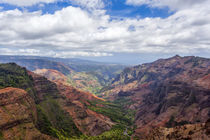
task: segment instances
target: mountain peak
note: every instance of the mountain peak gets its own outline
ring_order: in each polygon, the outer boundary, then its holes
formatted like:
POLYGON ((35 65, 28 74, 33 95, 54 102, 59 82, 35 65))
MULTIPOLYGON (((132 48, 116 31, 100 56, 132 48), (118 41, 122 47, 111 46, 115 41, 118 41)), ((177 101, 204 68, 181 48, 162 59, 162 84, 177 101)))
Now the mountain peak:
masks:
POLYGON ((177 53, 174 57, 175 58, 180 58, 181 56, 180 57, 177 53))

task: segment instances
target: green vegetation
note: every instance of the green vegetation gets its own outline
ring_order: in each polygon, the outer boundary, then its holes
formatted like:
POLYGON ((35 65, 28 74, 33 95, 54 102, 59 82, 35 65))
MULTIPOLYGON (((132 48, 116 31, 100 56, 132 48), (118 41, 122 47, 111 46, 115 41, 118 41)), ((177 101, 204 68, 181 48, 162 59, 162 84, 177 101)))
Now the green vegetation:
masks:
POLYGON ((104 87, 109 85, 110 82, 111 84, 112 78, 112 77, 101 74, 103 73, 97 72, 91 71, 93 72, 73 72, 68 75, 68 83, 69 83, 74 87, 82 90, 85 91, 98 95, 101 93, 101 89, 104 87))
MULTIPOLYGON (((131 110, 123 108, 125 104, 129 104, 130 100, 122 98, 113 103, 111 102, 105 102, 101 101, 95 102, 90 102, 90 106, 87 107, 92 110, 102 114, 110 118, 110 119, 117 124, 111 130, 104 133, 98 136, 85 136, 80 132, 67 112, 66 112, 61 108, 62 100, 63 100, 57 89, 55 84, 43 78, 43 82, 39 86, 39 90, 43 92, 40 98, 37 94, 38 93, 34 87, 34 81, 32 77, 28 75, 27 70, 13 63, 9 64, 0 64, 0 88, 11 87, 21 88, 25 90, 34 98, 36 102, 37 112, 37 119, 35 123, 36 127, 43 133, 57 138, 61 140, 75 139, 88 140, 105 140, 103 139, 110 140, 126 140, 130 139, 130 136, 133 132, 132 126, 135 112, 131 110)), ((0 139, 3 137, 1 132, 0 134, 0 139)))
POLYGON ((38 113, 37 117, 38 115, 36 126, 37 124, 37 127, 42 133, 56 137, 57 137, 56 132, 52 127, 52 125, 50 121, 48 119, 45 113, 44 112, 44 111, 41 106, 37 105, 37 115, 38 113))
POLYGON ((1 88, 12 87, 21 88, 26 90, 28 92, 32 94, 33 92, 32 85, 33 85, 32 81, 33 81, 32 77, 27 74, 27 70, 26 69, 19 66, 14 63, 9 63, 11 64, 0 64, 0 90, 1 88))
POLYGON ((19 66, 14 63, 11 63, 7 64, 0 64, 0 88, 12 87, 19 88, 26 90, 36 102, 37 110, 37 120, 35 123, 36 126, 41 132, 54 137, 60 138, 65 137, 69 138, 73 136, 78 136, 82 133, 78 130, 73 121, 70 117, 67 112, 65 112, 60 106, 58 101, 62 98, 61 97, 58 93, 58 92, 57 88, 55 84, 43 78, 44 82, 39 85, 39 88, 43 91, 41 99, 38 97, 37 92, 34 87, 34 82, 32 77, 28 75, 27 71, 26 69, 19 66))
POLYGON ((122 129, 117 126, 113 127, 110 131, 107 131, 103 133, 100 135, 96 136, 92 136, 82 135, 78 137, 66 138, 68 137, 59 136, 59 140, 130 140, 131 133, 130 135, 128 130, 127 134, 126 132, 125 134, 125 130, 122 129))
POLYGON ((87 136, 83 135, 77 138, 73 139, 74 140, 130 140, 131 136, 133 133, 135 128, 132 126, 133 124, 134 119, 135 111, 129 109, 125 109, 125 105, 127 104, 131 104, 131 101, 128 99, 123 97, 118 99, 114 102, 108 102, 100 101, 88 102, 91 104, 87 107, 90 109, 94 111, 102 114, 109 117, 112 121, 116 123, 116 125, 109 131, 105 132, 98 136, 87 136))
POLYGON ((124 109, 124 107, 119 104, 115 104, 110 102, 90 102, 91 106, 90 104, 89 109, 93 110, 94 111, 102 114, 109 117, 113 122, 116 122, 120 124, 125 126, 129 126, 132 125, 134 117, 135 112, 132 110, 128 109, 124 109), (97 104, 100 104, 100 106, 97 106, 97 104))
POLYGON ((92 94, 100 95, 101 91, 102 88, 109 85, 115 77, 115 76, 121 72, 121 70, 126 66, 118 65, 100 65, 98 64, 94 65, 82 64, 82 65, 73 63, 75 64, 71 64, 70 66, 74 71, 67 75, 69 79, 68 80, 69 83, 76 88, 89 92, 94 93, 92 94))
MULTIPOLYGON (((123 109, 123 108, 122 104, 117 104, 109 102, 105 102, 101 101, 90 102, 90 106, 87 107, 92 110, 107 116, 111 118, 112 120, 113 121, 117 123, 110 131, 105 132, 102 134, 98 136, 91 136, 81 135, 81 134, 74 124, 72 120, 65 116, 65 112, 64 112, 60 109, 59 105, 55 100, 50 98, 46 101, 43 102, 38 106, 39 110, 38 127, 41 132, 55 137, 60 139, 61 140, 129 140, 131 135, 133 134, 132 124, 133 122, 135 112, 131 110, 127 109, 123 109), (100 107, 97 105, 100 104, 100 107)), ((120 99, 115 102, 117 103, 123 101, 125 101, 122 103, 127 103, 131 101, 127 99, 120 99)))
POLYGON ((134 111, 130 109, 125 108, 126 103, 127 104, 131 104, 131 100, 123 97, 122 97, 112 102, 108 102, 100 101, 90 102, 90 106, 88 106, 88 108, 94 111, 104 115, 108 117, 114 122, 116 123, 116 124, 110 132, 104 134, 109 134, 111 135, 112 131, 115 135, 115 129, 117 132, 122 131, 126 131, 127 135, 132 135, 133 133, 133 124, 135 115, 135 111, 134 111))
MULTIPOLYGON (((42 122, 39 126, 40 129, 42 130, 42 129, 46 130, 46 133, 44 131, 43 133, 48 134, 48 131, 52 132, 51 130, 52 127, 56 129, 59 133, 59 135, 62 135, 66 137, 78 136, 82 134, 81 133, 77 128, 72 119, 68 114, 68 113, 63 110, 62 109, 57 101, 53 99, 50 98, 43 102, 38 106, 40 111, 41 115, 37 115, 40 116, 44 116, 37 121, 39 122, 46 121, 44 122, 48 125, 43 125, 42 127, 42 122), (42 118, 48 118, 48 120, 42 118), (44 127, 48 126, 47 127, 47 128, 44 127)), ((54 135, 53 133, 52 136, 54 135)))
POLYGON ((0 130, 0 140, 3 140, 3 134, 0 130))
MULTIPOLYGON (((61 138, 71 138, 77 136, 77 137, 81 135, 81 133, 77 128, 70 117, 66 115, 64 111, 60 109, 60 107, 56 104, 54 104, 50 107, 55 107, 53 111, 55 114, 53 116, 49 117, 52 112, 48 114, 45 111, 40 105, 37 105, 38 118, 37 118, 38 120, 36 124, 38 129, 43 133, 60 139, 61 138), (54 121, 50 121, 50 119, 55 119, 54 121), (58 113, 55 113, 56 111, 58 113)), ((49 109, 52 111, 52 108, 49 109)))
POLYGON ((135 111, 125 108, 126 103, 127 104, 131 104, 131 100, 127 98, 121 97, 114 102, 100 101, 88 102, 91 104, 87 107, 90 109, 94 111, 104 115, 108 117, 114 122, 117 124, 110 130, 98 136, 80 138, 81 140, 85 139, 90 140, 129 140, 131 135, 133 134, 134 130, 133 124, 135 115, 135 111))
POLYGON ((73 139, 74 140, 130 140, 130 136, 129 135, 125 135, 123 130, 121 129, 113 128, 115 129, 113 129, 109 131, 105 132, 98 136, 84 136, 84 135, 79 138, 73 139))
POLYGON ((17 65, 14 63, 9 63, 7 64, 0 64, 0 89, 8 87, 20 88, 23 89, 28 92, 30 96, 35 99, 35 92, 33 86, 33 78, 29 75, 28 74, 26 69, 17 65))
POLYGON ((101 83, 98 81, 100 81, 96 76, 89 74, 85 72, 72 72, 72 73, 68 75, 68 83, 69 83, 74 87, 80 89, 84 91, 90 92, 94 94, 98 93, 102 87, 101 83))

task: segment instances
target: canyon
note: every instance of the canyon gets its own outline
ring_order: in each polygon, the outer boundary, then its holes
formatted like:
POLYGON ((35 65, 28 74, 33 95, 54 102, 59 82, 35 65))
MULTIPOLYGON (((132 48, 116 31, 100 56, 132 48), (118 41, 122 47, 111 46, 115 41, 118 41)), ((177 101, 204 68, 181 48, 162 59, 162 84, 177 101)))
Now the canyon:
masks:
MULTIPOLYGON (((182 57, 177 55, 167 59, 160 59, 154 62, 125 68, 117 69, 122 71, 115 74, 115 78, 111 77, 106 84, 100 84, 100 88, 94 94, 90 92, 92 90, 84 90, 90 81, 79 87, 72 83, 75 79, 70 78, 68 74, 74 73, 75 69, 66 64, 59 61, 51 63, 47 66, 43 65, 38 65, 36 61, 30 61, 37 64, 31 71, 19 66, 14 63, 0 64, 0 103, 1 115, 0 123, 1 133, 0 137, 7 139, 13 139, 15 136, 23 139, 93 139, 134 139, 132 140, 141 139, 149 140, 156 139, 209 139, 210 129, 209 119, 210 117, 210 59, 192 56, 182 57)), ((100 77, 96 81, 92 80, 93 84, 100 80, 100 77)), ((24 63, 28 68, 31 64, 24 63)), ((77 70, 77 75, 82 74, 77 70)))

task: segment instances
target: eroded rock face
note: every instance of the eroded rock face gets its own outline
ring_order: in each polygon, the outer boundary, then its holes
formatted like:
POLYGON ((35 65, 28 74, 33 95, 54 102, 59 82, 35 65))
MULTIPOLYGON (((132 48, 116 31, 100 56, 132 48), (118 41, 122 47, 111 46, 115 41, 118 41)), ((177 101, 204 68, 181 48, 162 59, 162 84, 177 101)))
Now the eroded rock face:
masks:
POLYGON ((174 127, 178 125, 188 124, 205 123, 210 116, 210 86, 209 88, 210 80, 210 59, 201 58, 197 57, 184 57, 177 56, 167 59, 161 59, 151 63, 144 64, 137 66, 125 69, 113 82, 109 89, 111 89, 104 92, 104 96, 107 96, 111 99, 116 99, 120 97, 119 95, 123 95, 123 97, 132 100, 133 104, 126 106, 128 108, 137 110, 135 122, 136 126, 137 124, 136 134, 143 135, 150 133, 150 129, 161 127, 174 127), (130 95, 131 92, 134 95, 130 95), (170 119, 172 121, 169 123, 170 119), (174 118, 173 120, 170 118, 174 118))
POLYGON ((10 88, 1 89, 0 92, 0 130, 2 134, 4 139, 11 140, 9 139, 13 140, 14 138, 27 140, 32 139, 30 140, 43 139, 53 139, 50 137, 42 134, 35 128, 34 123, 36 120, 36 109, 35 104, 33 100, 24 90, 16 88, 14 88, 8 87, 10 88))
POLYGON ((44 77, 36 74, 32 72, 28 71, 28 74, 32 76, 33 78, 33 84, 34 84, 33 86, 35 90, 35 97, 36 95, 35 99, 37 103, 41 102, 47 99, 45 98, 48 96, 55 98, 56 98, 59 92, 57 88, 56 84, 48 80, 44 77))
MULTIPOLYGON (((103 100, 87 92, 84 92, 74 88, 67 83, 67 78, 61 73, 55 70, 51 70, 43 69, 44 70, 39 70, 35 71, 36 73, 46 77, 47 78, 53 82, 56 83, 59 94, 63 96, 64 97, 61 101, 60 99, 63 109, 67 111, 72 118, 75 124, 79 130, 83 133, 87 135, 91 135, 93 136, 98 135, 102 133, 111 129, 114 124, 109 118, 105 116, 88 109, 88 107, 90 104, 89 102, 100 100, 103 100)), ((32 77, 36 77, 35 80, 38 79, 38 75, 32 77)))
POLYGON ((208 119, 205 125, 206 133, 206 135, 210 136, 210 119, 208 119))
POLYGON ((37 69, 33 72, 35 73, 43 76, 47 78, 47 79, 55 82, 55 81, 63 83, 67 83, 67 79, 68 80, 66 76, 60 72, 56 71, 58 70, 48 69, 37 69))
POLYGON ((89 109, 88 110, 89 101, 99 100, 89 93, 84 93, 86 92, 79 91, 69 86, 63 85, 59 84, 61 85, 58 85, 58 88, 62 95, 64 95, 66 98, 66 103, 64 103, 64 107, 67 112, 69 112, 70 116, 72 116, 73 119, 76 125, 79 129, 79 130, 85 134, 94 136, 102 133, 111 129, 114 124, 109 118, 103 115, 97 113, 89 109))
POLYGON ((174 140, 206 140, 210 139, 209 128, 208 123, 210 122, 206 122, 206 123, 195 124, 191 124, 180 126, 179 126, 172 128, 166 128, 162 127, 156 128, 150 131, 150 132, 146 137, 145 139, 150 140, 158 139, 163 140, 169 140, 167 139, 174 140))

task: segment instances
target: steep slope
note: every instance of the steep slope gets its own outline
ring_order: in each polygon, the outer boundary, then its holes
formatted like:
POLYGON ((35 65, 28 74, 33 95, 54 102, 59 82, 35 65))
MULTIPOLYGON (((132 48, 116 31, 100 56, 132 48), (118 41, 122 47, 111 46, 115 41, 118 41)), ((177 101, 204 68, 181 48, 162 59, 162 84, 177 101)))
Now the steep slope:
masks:
MULTIPOLYGON (((90 93, 80 91, 72 87, 68 84, 66 79, 64 75, 61 73, 57 71, 53 70, 45 70, 41 71, 39 70, 35 72, 37 72, 41 74, 57 84, 57 87, 61 96, 67 98, 64 100, 60 99, 59 102, 62 106, 69 114, 72 118, 79 130, 85 134, 90 135, 97 135, 101 134, 101 133, 111 129, 114 124, 108 117, 102 115, 88 109, 89 102, 93 101, 102 100, 95 96, 90 93), (64 78, 59 78, 62 77, 64 78)), ((42 83, 41 81, 36 82, 36 79, 39 79, 40 76, 33 74, 31 74, 37 84, 42 83)))
POLYGON ((203 139, 201 140, 206 140, 210 139, 209 136, 209 129, 210 131, 209 122, 210 124, 209 119, 206 123, 192 124, 188 124, 180 126, 179 126, 172 128, 167 128, 161 127, 153 129, 147 137, 146 139, 148 140, 161 139, 166 139, 175 140, 180 139, 184 140, 187 139, 198 140, 203 139))
POLYGON ((31 73, 26 70, 26 69, 19 66, 13 63, 9 63, 11 64, 0 64, 0 86, 2 89, 8 87, 13 87, 20 88, 26 90, 35 103, 36 111, 34 113, 37 119, 34 123, 37 129, 43 133, 58 138, 62 137, 66 137, 79 136, 81 133, 77 128, 71 118, 65 110, 61 108, 60 104, 58 103, 58 99, 59 99, 63 98, 59 94, 56 84, 53 83, 49 81, 45 78, 39 76, 39 79, 35 79, 30 75, 27 73, 31 73))
POLYGON ((208 59, 196 57, 184 57, 177 56, 167 59, 161 59, 154 62, 137 66, 130 68, 125 69, 113 82, 111 86, 104 88, 105 92, 104 91, 103 96, 112 99, 116 99, 123 98, 131 100, 130 104, 125 105, 126 108, 137 110, 136 116, 135 123, 137 127, 136 132, 137 137, 145 138, 145 134, 149 134, 150 130, 154 128, 162 126, 165 127, 174 127, 180 125, 187 124, 204 123, 210 116, 210 90, 209 86, 210 78, 209 76, 210 72, 210 60, 208 59))
POLYGON ((31 139, 29 140, 42 139, 44 140, 49 139, 47 140, 54 139, 54 138, 48 136, 40 133, 37 129, 33 123, 37 121, 36 110, 36 106, 33 100, 24 90, 15 88, 7 87, 9 88, 1 89, 0 92, 0 131, 1 135, 0 138, 9 140, 13 140, 14 138, 19 139, 26 139, 24 140, 31 139))
MULTIPOLYGON (((111 104, 103 101, 90 93, 80 91, 72 87, 67 83, 63 82, 63 78, 58 79, 60 74, 60 77, 64 76, 63 74, 54 70, 50 70, 57 76, 51 76, 48 74, 52 81, 48 80, 44 77, 36 74, 25 69, 13 63, 8 64, 0 64, 1 73, 0 78, 0 85, 1 89, 3 89, 11 86, 16 87, 27 90, 27 96, 30 96, 34 105, 35 109, 29 108, 33 115, 31 115, 33 120, 30 128, 25 128, 28 133, 28 131, 33 132, 33 131, 29 129, 35 126, 40 135, 39 139, 41 139, 42 134, 50 135, 46 139, 50 136, 60 139, 81 139, 85 140, 87 139, 110 138, 110 139, 118 137, 120 139, 129 139, 129 136, 123 135, 123 130, 122 126, 116 128, 116 125, 120 125, 119 120, 124 117, 122 114, 118 114, 112 113, 117 111, 121 113, 119 109, 111 104), (52 78, 56 81, 53 82, 52 78)), ((1 138, 6 136, 4 131, 1 129, 1 138)), ((9 108, 12 113, 16 111, 12 109, 19 109, 15 108, 9 108)), ((12 94, 12 99, 15 99, 16 96, 12 94)), ((17 127, 20 127, 21 124, 17 123, 17 127)), ((24 136, 20 136, 21 138, 26 139, 24 134, 24 136)), ((27 114, 29 114, 26 110, 22 110, 27 114)), ((11 135, 11 139, 13 139, 15 135, 11 135)), ((35 131, 33 136, 36 136, 35 131)), ((15 104, 17 105, 21 103, 15 104)))
POLYGON ((38 115, 38 121, 37 126, 41 132, 56 137, 60 138, 64 136, 65 137, 79 136, 81 133, 76 126, 71 116, 69 116, 68 112, 64 110, 62 105, 61 104, 62 101, 65 101, 64 97, 61 95, 55 83, 52 82, 48 80, 44 77, 37 75, 31 72, 27 72, 33 79, 34 88, 36 95, 35 100, 37 105, 38 115))
POLYGON ((76 88, 87 92, 96 93, 102 88, 102 86, 99 82, 99 81, 96 76, 91 75, 84 72, 73 72, 72 70, 71 74, 67 75, 67 76, 61 73, 60 72, 53 69, 36 69, 34 72, 38 74, 43 75, 49 79, 54 81, 54 82, 59 80, 60 82, 67 83, 72 86, 76 88))
POLYGON ((115 104, 108 102, 105 101, 91 94, 91 93, 80 91, 70 86, 70 85, 67 80, 63 74, 57 71, 53 70, 49 70, 45 69, 46 70, 39 70, 35 71, 36 73, 46 77, 50 80, 56 83, 60 93, 66 97, 68 101, 67 103, 63 103, 63 105, 73 118, 75 123, 82 132, 86 134, 96 135, 100 134, 100 133, 111 129, 113 125, 115 125, 114 127, 118 125, 121 127, 120 128, 116 130, 108 132, 111 137, 111 133, 116 131, 121 133, 125 127, 129 128, 129 125, 133 123, 130 122, 134 119, 133 118, 134 113, 132 111, 131 113, 129 109, 124 110, 121 106, 120 104, 115 104))
POLYGON ((37 74, 45 77, 51 81, 63 83, 67 84, 68 83, 68 79, 65 75, 58 71, 53 69, 37 69, 33 72, 37 74))
POLYGON ((78 89, 80 89, 84 91, 96 94, 98 94, 98 93, 103 86, 103 84, 106 84, 106 82, 102 82, 104 79, 100 79, 96 76, 98 76, 97 73, 93 74, 88 73, 84 72, 77 72, 73 73, 72 72, 69 76, 68 74, 68 83, 69 83, 74 87, 78 89), (99 80, 103 80, 101 81, 99 80))

